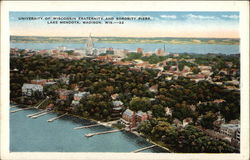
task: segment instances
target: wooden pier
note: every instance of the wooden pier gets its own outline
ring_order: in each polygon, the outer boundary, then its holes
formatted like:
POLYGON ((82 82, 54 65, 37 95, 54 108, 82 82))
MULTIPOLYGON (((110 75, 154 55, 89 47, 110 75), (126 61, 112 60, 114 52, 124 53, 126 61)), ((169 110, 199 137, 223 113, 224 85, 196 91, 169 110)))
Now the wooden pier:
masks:
POLYGON ((58 119, 68 114, 69 113, 66 113, 57 117, 52 118, 46 121, 49 122, 53 122, 53 121, 58 119))
POLYGON ((34 119, 47 114, 51 113, 53 111, 46 112, 48 111, 44 112, 40 114, 32 116, 30 117, 34 119))
POLYGON ((132 151, 134 153, 141 152, 141 151, 149 149, 155 147, 157 145, 152 145, 147 147, 146 147, 132 151))
POLYGON ((38 112, 27 115, 25 116, 30 117, 43 113, 48 111, 47 110, 43 110, 43 111, 38 112))
POLYGON ((34 108, 38 109, 41 105, 42 104, 47 100, 48 100, 48 97, 46 97, 43 101, 39 102, 41 103, 34 107, 34 108))
POLYGON ((92 137, 92 136, 104 134, 118 132, 122 130, 120 130, 116 129, 118 130, 113 130, 109 131, 99 132, 93 133, 85 134, 86 137, 92 137))
POLYGON ((89 125, 78 127, 73 128, 75 129, 80 129, 93 127, 103 125, 101 124, 94 124, 93 125, 89 125))
POLYGON ((9 111, 12 113, 13 113, 24 110, 31 109, 33 108, 29 107, 27 108, 22 108, 15 110, 9 111))

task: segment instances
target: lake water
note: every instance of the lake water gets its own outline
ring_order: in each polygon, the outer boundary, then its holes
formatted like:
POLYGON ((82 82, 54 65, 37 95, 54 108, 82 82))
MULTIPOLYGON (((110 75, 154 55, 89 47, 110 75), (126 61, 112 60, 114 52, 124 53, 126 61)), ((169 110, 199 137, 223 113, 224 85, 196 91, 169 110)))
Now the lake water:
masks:
MULTIPOLYGON (((112 128, 101 126, 89 128, 75 130, 72 128, 92 123, 89 121, 78 118, 70 116, 66 116, 53 122, 48 123, 47 120, 57 116, 57 114, 52 113, 33 119, 27 117, 25 116, 29 114, 39 112, 36 110, 25 110, 14 113, 10 113, 10 151, 13 152, 129 152, 148 146, 152 145, 143 138, 135 135, 131 133, 124 131, 106 134, 98 135, 91 137, 85 137, 84 134, 103 131, 112 130, 112 128)), ((141 152, 159 153, 166 152, 166 151, 159 147, 155 147, 141 152)), ((12 108, 9 110, 14 110, 18 108, 12 108)))
MULTIPOLYGON (((201 54, 214 53, 232 54, 236 54, 240 53, 239 46, 240 45, 231 45, 209 44, 165 44, 165 48, 167 52, 174 53, 197 53, 201 54)), ((70 43, 10 43, 11 48, 28 49, 38 50, 45 49, 55 49, 60 46, 64 46, 68 49, 79 49, 85 47, 84 43, 80 44, 70 43)), ((147 52, 154 51, 158 48, 164 49, 164 44, 147 44, 135 43, 131 44, 123 43, 95 43, 95 48, 106 48, 123 49, 127 49, 130 51, 135 51, 137 47, 138 48, 143 48, 143 50, 147 52)))

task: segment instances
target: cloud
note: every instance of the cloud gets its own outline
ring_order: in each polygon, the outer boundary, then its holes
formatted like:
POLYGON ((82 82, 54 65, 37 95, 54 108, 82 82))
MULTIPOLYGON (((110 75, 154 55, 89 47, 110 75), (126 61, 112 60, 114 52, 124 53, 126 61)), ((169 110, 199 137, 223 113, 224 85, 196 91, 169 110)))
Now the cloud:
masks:
POLYGON ((190 19, 202 19, 200 20, 211 19, 209 20, 214 19, 216 18, 213 16, 205 16, 199 15, 189 14, 184 16, 182 16, 187 18, 190 19))
POLYGON ((178 17, 175 15, 162 15, 159 17, 163 18, 172 19, 176 19, 178 17))
POLYGON ((240 17, 237 15, 222 15, 223 18, 238 19, 240 17))

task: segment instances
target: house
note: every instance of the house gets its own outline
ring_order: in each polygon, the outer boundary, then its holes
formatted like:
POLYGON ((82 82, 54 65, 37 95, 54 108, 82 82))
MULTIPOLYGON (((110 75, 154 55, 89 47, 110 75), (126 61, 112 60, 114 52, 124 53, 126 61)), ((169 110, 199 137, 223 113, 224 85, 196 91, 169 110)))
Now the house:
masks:
POLYGON ((69 96, 73 94, 73 91, 72 90, 60 89, 58 91, 57 89, 58 96, 60 100, 67 100, 69 96))
POLYGON ((123 104, 123 102, 119 101, 112 101, 113 106, 112 109, 113 114, 111 115, 116 116, 118 116, 119 114, 119 117, 121 112, 124 107, 123 104))
POLYGON ((56 82, 52 82, 48 81, 44 83, 44 86, 50 86, 56 84, 56 82))
POLYGON ((45 79, 38 79, 36 80, 31 80, 31 84, 34 84, 43 85, 48 81, 45 79))
POLYGON ((185 118, 183 121, 182 126, 184 127, 193 122, 193 119, 189 117, 190 118, 185 118))
POLYGON ((79 90, 79 88, 78 84, 71 84, 70 86, 72 90, 77 91, 79 90))
POLYGON ((77 100, 72 100, 71 106, 72 104, 72 106, 76 106, 80 104, 81 103, 77 100))
POLYGON ((75 93, 73 98, 74 98, 75 101, 79 101, 83 98, 89 95, 91 93, 89 92, 77 92, 79 93, 75 93))
POLYGON ((240 121, 237 119, 229 121, 229 124, 240 124, 240 121))
POLYGON ((183 68, 182 72, 190 72, 191 70, 191 68, 187 66, 183 66, 185 67, 183 68))
POLYGON ((218 112, 216 113, 217 117, 217 121, 216 119, 213 123, 214 127, 214 129, 219 131, 220 130, 220 126, 225 123, 225 119, 223 117, 220 113, 221 112, 218 112))
POLYGON ((108 55, 104 56, 99 56, 94 59, 94 60, 101 61, 112 61, 112 57, 108 55))
POLYGON ((34 92, 38 91, 39 92, 43 92, 43 86, 39 84, 34 84, 24 83, 22 87, 22 94, 28 96, 32 96, 34 92))
POLYGON ((146 112, 138 111, 136 114, 136 120, 137 124, 141 122, 149 119, 149 117, 147 113, 146 112))
POLYGON ((53 110, 54 106, 54 104, 50 104, 45 108, 48 110, 53 110))
POLYGON ((232 67, 233 66, 233 62, 225 62, 225 63, 228 67, 232 67))
POLYGON ((225 102, 225 100, 223 99, 216 99, 212 102, 214 103, 218 103, 217 104, 225 102))
POLYGON ((236 140, 240 141, 240 128, 237 128, 236 133, 236 138, 235 136, 236 140))
POLYGON ((149 88, 150 93, 151 92, 157 93, 158 91, 158 84, 154 85, 149 88))
POLYGON ((213 68, 210 66, 206 66, 200 65, 197 67, 201 70, 211 70, 213 68))
POLYGON ((63 75, 58 79, 61 80, 63 83, 68 84, 69 84, 69 76, 63 75))
POLYGON ((226 135, 232 138, 235 138, 236 137, 236 133, 239 128, 240 130, 240 124, 222 124, 220 128, 220 131, 221 133, 226 135))
POLYGON ((116 107, 123 107, 123 102, 121 101, 112 101, 113 106, 116 107))
POLYGON ((196 106, 194 105, 190 105, 189 107, 192 111, 196 111, 196 106))
POLYGON ((123 124, 127 127, 126 128, 130 129, 135 127, 136 125, 136 123, 135 112, 129 109, 126 109, 123 113, 122 115, 121 122, 123 124))
POLYGON ((112 100, 116 100, 119 96, 119 94, 115 93, 117 94, 112 94, 111 96, 112 100))
POLYGON ((231 80, 233 81, 226 81, 224 82, 226 86, 227 85, 234 85, 238 86, 240 83, 240 82, 236 80, 231 80))
POLYGON ((175 118, 173 121, 174 126, 176 126, 178 128, 182 127, 182 124, 180 120, 175 118))
POLYGON ((152 117, 152 111, 147 111, 148 119, 151 119, 152 117))
POLYGON ((164 109, 165 111, 165 115, 168 116, 172 116, 172 109, 168 107, 166 107, 164 109))
POLYGON ((226 69, 221 69, 219 72, 219 74, 224 73, 222 74, 228 75, 228 70, 226 69))

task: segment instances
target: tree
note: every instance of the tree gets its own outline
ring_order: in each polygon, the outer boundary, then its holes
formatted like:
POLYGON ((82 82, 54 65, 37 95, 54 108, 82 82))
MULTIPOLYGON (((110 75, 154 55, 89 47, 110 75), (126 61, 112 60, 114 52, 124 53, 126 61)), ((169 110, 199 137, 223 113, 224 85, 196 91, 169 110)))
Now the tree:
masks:
POLYGON ((129 108, 134 111, 138 111, 140 110, 144 112, 148 111, 150 108, 151 103, 149 99, 150 98, 142 97, 143 98, 137 97, 133 97, 129 104, 129 108))
POLYGON ((217 118, 216 114, 212 113, 214 112, 208 111, 210 112, 206 112, 206 114, 202 117, 201 122, 200 122, 202 127, 210 129, 214 128, 213 127, 213 123, 217 118))
POLYGON ((154 105, 152 107, 152 112, 154 117, 164 117, 165 115, 164 107, 162 105, 158 104, 154 105))

